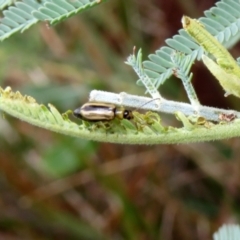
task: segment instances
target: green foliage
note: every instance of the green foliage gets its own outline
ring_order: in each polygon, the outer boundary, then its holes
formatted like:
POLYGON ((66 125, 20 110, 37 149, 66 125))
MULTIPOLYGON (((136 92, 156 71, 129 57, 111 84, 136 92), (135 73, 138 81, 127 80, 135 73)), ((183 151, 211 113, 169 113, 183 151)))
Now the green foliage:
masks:
MULTIPOLYGON (((197 45, 192 37, 190 37, 183 29, 179 30, 179 35, 175 35, 172 39, 167 39, 166 42, 169 47, 162 47, 157 50, 155 54, 150 54, 149 57, 150 61, 144 61, 142 65, 146 68, 146 72, 150 78, 154 77, 153 81, 156 87, 157 88, 165 82, 169 77, 169 72, 173 72, 174 68, 171 62, 171 55, 174 51, 178 51, 182 52, 186 54, 186 56, 191 55, 195 59, 200 59, 202 55, 202 50, 201 46, 197 45)), ((206 28, 212 35, 216 37, 219 42, 223 44, 226 48, 233 46, 239 40, 240 36, 240 26, 238 23, 240 16, 240 12, 235 9, 240 9, 240 4, 237 0, 231 1, 221 1, 216 4, 217 6, 210 9, 204 12, 206 17, 199 18, 199 21, 203 23, 206 28)))
MULTIPOLYGON (((143 114, 140 118, 134 118, 132 125, 116 119, 106 125, 105 123, 95 124, 83 122, 79 125, 71 121, 66 114, 63 118, 60 113, 49 103, 50 110, 43 105, 39 105, 30 97, 24 97, 20 94, 11 92, 11 89, 1 90, 2 95, 1 108, 5 111, 28 122, 47 129, 69 135, 95 140, 120 143, 147 143, 146 139, 150 136, 152 137, 149 143, 176 143, 176 138, 179 142, 199 141, 204 141, 210 139, 221 139, 227 137, 238 136, 238 122, 230 126, 226 125, 215 126, 211 126, 211 135, 205 136, 206 128, 198 126, 198 136, 195 132, 185 133, 183 131, 173 127, 176 132, 169 131, 171 126, 163 126, 156 120, 144 126, 139 119, 149 118, 143 114), (165 129, 164 131, 156 132, 151 125, 152 123, 158 129, 165 129), (215 135, 215 131, 221 129, 222 134, 215 135), (197 136, 195 141, 191 135, 197 136), (157 139, 163 134, 164 138, 157 139), (174 135, 179 135, 178 139, 174 135), (136 133, 139 135, 136 139, 136 133), (231 126, 233 130, 229 129, 231 126)), ((230 114, 221 110, 214 110, 212 114, 218 112, 218 116, 206 116, 202 114, 197 96, 191 84, 192 74, 189 75, 190 69, 193 62, 202 55, 203 51, 184 30, 179 30, 180 35, 175 36, 171 39, 165 41, 171 47, 164 47, 157 51, 157 55, 149 54, 150 61, 146 61, 142 63, 142 55, 140 50, 135 58, 134 54, 129 57, 127 63, 132 66, 138 75, 141 83, 154 98, 159 98, 161 112, 161 107, 165 101, 158 92, 157 88, 172 74, 181 79, 192 105, 193 110, 208 120, 228 121, 230 114)), ((3 13, 5 16, 2 21, 2 29, 8 29, 7 32, 3 32, 3 39, 20 29, 23 30, 39 20, 46 20, 52 24, 92 7, 101 2, 97 1, 46 1, 39 3, 32 0, 26 0, 20 3, 16 2, 16 7, 11 7, 3 13)), ((231 5, 231 2, 227 3, 219 4, 205 13, 208 18, 202 18, 201 20, 209 31, 215 26, 216 30, 213 32, 220 41, 225 44, 229 42, 229 30, 231 33, 231 39, 239 35, 234 29, 238 26, 236 22, 238 17, 236 13, 228 20, 228 24, 218 23, 221 26, 216 27, 216 23, 218 19, 222 19, 221 14, 227 16, 232 8, 226 6, 231 5)), ((186 115, 192 117, 188 112, 189 107, 185 108, 183 104, 179 110, 186 115)), ((178 113, 182 120, 184 127, 187 120, 184 116, 178 113)), ((168 110, 168 106, 166 112, 175 113, 168 110)), ((237 117, 239 113, 232 113, 237 117)), ((197 126, 192 126, 192 131, 197 126)), ((169 102, 169 105, 176 104, 169 102)))
MULTIPOLYGON (((205 145, 192 145, 185 149, 183 145, 165 146, 131 147, 103 144, 101 151, 87 142, 76 138, 68 139, 72 136, 103 142, 138 144, 180 143, 204 141, 229 138, 240 135, 239 113, 225 114, 217 108, 213 120, 209 113, 204 116, 194 116, 193 112, 199 110, 196 96, 191 84, 192 76, 190 68, 194 61, 202 56, 203 50, 182 30, 171 39, 165 41, 171 47, 164 47, 149 55, 149 61, 142 62, 141 52, 130 57, 131 63, 139 77, 138 85, 145 85, 143 80, 147 80, 145 87, 148 93, 161 96, 158 89, 172 74, 181 79, 191 102, 191 111, 186 114, 180 106, 176 112, 169 108, 179 124, 152 111, 141 113, 136 109, 133 121, 115 119, 110 122, 91 123, 72 118, 71 112, 62 115, 58 109, 79 108, 79 103, 89 90, 82 87, 82 92, 77 91, 81 82, 95 78, 101 83, 101 87, 115 85, 111 90, 127 89, 132 92, 130 76, 121 72, 121 65, 115 58, 116 49, 111 49, 108 56, 103 50, 105 46, 112 47, 108 42, 104 45, 87 44, 93 39, 99 40, 96 29, 89 22, 98 17, 98 13, 93 16, 89 10, 89 18, 82 20, 87 26, 81 37, 87 42, 82 47, 76 44, 79 39, 70 35, 81 22, 71 22, 65 29, 69 42, 64 42, 69 48, 64 58, 57 57, 58 66, 51 65, 52 55, 48 60, 47 44, 37 49, 39 59, 44 55, 49 72, 45 69, 34 72, 34 81, 43 73, 50 77, 54 68, 57 73, 54 77, 59 80, 56 85, 46 85, 42 88, 25 86, 21 91, 35 97, 25 96, 8 88, 0 91, 0 107, 4 112, 41 128, 40 130, 10 118, 1 120, 1 145, 0 168, 3 176, 0 180, 7 190, 1 187, 1 204, 11 207, 2 210, 0 220, 0 234, 10 231, 20 233, 21 237, 32 239, 39 237, 55 239, 103 239, 103 235, 112 239, 116 238, 131 239, 171 239, 171 233, 180 240, 196 239, 196 235, 206 237, 219 223, 219 219, 231 215, 238 220, 239 215, 225 206, 238 200, 238 143, 236 138, 232 148, 228 142, 205 145), (70 60, 69 66, 85 64, 87 71, 78 68, 80 74, 66 74, 66 69, 58 62, 70 60), (108 58, 120 69, 121 75, 112 76, 115 70, 103 69, 101 63, 108 58), (100 76, 89 71, 88 58, 97 61, 91 65, 99 66, 104 74, 100 76), (73 79, 66 88, 58 83, 67 79, 73 79), (82 54, 87 49, 86 45, 90 48, 88 57, 82 54), (67 135, 67 137, 50 133, 52 131, 67 135), (204 179, 211 179, 215 184, 206 183, 204 179), (73 63, 80 59, 78 52, 81 52, 82 62, 73 63), (11 214, 14 209, 16 217, 14 222, 11 214), (213 212, 216 219, 207 219, 213 212), (115 84, 115 79, 122 80, 121 84, 115 84), (226 156, 221 153, 222 149, 230 154, 226 156), (51 210, 41 206, 49 204, 51 210), (99 58, 99 50, 104 58, 99 58), (73 81, 78 82, 77 88, 73 81), (87 33, 92 33, 90 39, 87 33), (72 100, 73 94, 77 100, 72 100), (29 230, 26 234, 23 229, 29 230), (42 128, 49 130, 45 132, 42 128)), ((104 1, 29 1, 16 2, 4 12, 4 20, 1 25, 1 41, 16 32, 23 31, 41 20, 55 24, 104 1)), ((206 17, 200 20, 208 24, 207 30, 215 35, 227 47, 235 43, 239 37, 239 2, 234 0, 224 0, 217 3, 217 7, 205 12, 206 17)), ((123 26, 114 22, 116 10, 122 7, 114 5, 114 15, 103 13, 101 20, 105 23, 113 23, 114 35, 118 41, 114 42, 112 35, 106 36, 102 42, 109 39, 125 50, 124 34, 119 30, 123 26)), ((8 80, 21 79, 24 85, 27 77, 17 70, 17 63, 6 57, 8 66, 15 75, 8 76, 8 80)), ((27 52, 22 44, 24 55, 19 56, 20 60, 30 58, 29 62, 33 61, 30 54, 34 50, 27 52)), ((239 232, 239 226, 227 228, 224 234, 230 232, 239 232)), ((60 24, 56 29, 58 36, 64 36, 63 32, 58 31, 65 26, 60 24)), ((34 43, 34 32, 28 32, 29 42, 34 43)), ((11 54, 18 41, 12 38, 11 54)), ((2 1, 2 7, 7 6, 12 1, 2 1)), ((26 61, 26 73, 32 74, 26 61)), ((213 235, 217 240, 223 238, 218 235, 213 235)), ((208 113, 214 109, 206 108, 208 113)), ((96 21, 102 31, 102 25, 96 21)), ((11 88, 20 88, 19 84, 11 88)), ((119 106, 121 102, 117 97, 119 106)))
POLYGON ((232 136, 238 136, 240 132, 239 120, 232 124, 215 124, 209 123, 205 120, 206 124, 191 123, 184 114, 180 113, 177 114, 177 118, 183 123, 184 128, 177 128, 170 126, 163 126, 160 118, 157 113, 148 112, 144 114, 134 113, 133 125, 127 119, 121 120, 116 119, 110 122, 102 122, 92 123, 83 121, 79 124, 77 124, 70 119, 68 115, 71 114, 71 110, 62 115, 58 111, 53 105, 49 104, 48 108, 44 105, 39 105, 31 96, 22 96, 19 92, 13 93, 9 87, 4 90, 0 89, 1 98, 0 99, 0 107, 6 112, 16 117, 40 127, 53 131, 71 136, 79 137, 91 140, 118 143, 141 144, 175 143, 181 142, 202 141, 213 139, 223 139, 232 136))
POLYGON ((32 11, 32 15, 39 20, 44 21, 49 21, 51 25, 52 24, 55 24, 78 13, 82 11, 84 11, 98 4, 103 2, 104 1, 94 0, 77 0, 73 1, 61 0, 53 0, 49 1, 45 1, 41 7, 34 11, 32 11))
MULTIPOLYGON (((22 32, 38 22, 39 21, 47 21, 51 24, 55 24, 74 15, 78 13, 94 6, 102 2, 103 1, 91 0, 76 0, 72 1, 62 0, 58 0, 44 1, 40 3, 34 0, 24 0, 21 2, 16 2, 15 6, 11 6, 6 10, 3 11, 4 16, 1 21, 0 28, 0 40, 2 41, 9 37, 13 34, 17 32, 22 32)), ((10 5, 11 1, 5 1, 3 5, 0 5, 2 8, 7 5, 10 5)))
POLYGON ((2 11, 5 7, 10 5, 13 4, 14 0, 1 0, 0 3, 0 8, 2 11))

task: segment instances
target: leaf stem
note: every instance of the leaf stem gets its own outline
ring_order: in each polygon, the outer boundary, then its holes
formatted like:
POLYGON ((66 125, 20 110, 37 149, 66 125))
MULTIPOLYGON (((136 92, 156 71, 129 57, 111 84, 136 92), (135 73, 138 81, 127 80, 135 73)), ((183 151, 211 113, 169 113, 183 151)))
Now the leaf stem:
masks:
POLYGON ((240 118, 240 112, 236 111, 217 108, 205 106, 202 105, 198 106, 198 110, 196 113, 196 107, 193 105, 181 102, 172 101, 170 100, 162 99, 159 102, 157 98, 154 102, 152 98, 139 96, 123 93, 117 94, 105 91, 93 90, 90 94, 90 101, 102 102, 107 103, 111 103, 122 106, 127 107, 138 109, 140 108, 144 110, 148 110, 156 112, 174 114, 178 111, 181 111, 184 115, 189 116, 197 115, 205 118, 206 120, 220 122, 219 116, 223 114, 228 115, 232 114, 236 116, 236 118, 240 118))

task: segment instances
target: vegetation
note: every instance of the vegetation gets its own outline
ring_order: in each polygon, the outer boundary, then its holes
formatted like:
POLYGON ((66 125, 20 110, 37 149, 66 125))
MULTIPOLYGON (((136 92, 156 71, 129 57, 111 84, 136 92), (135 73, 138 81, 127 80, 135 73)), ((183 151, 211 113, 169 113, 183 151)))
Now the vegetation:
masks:
MULTIPOLYGON (((0 238, 7 239, 188 239, 213 239, 213 234, 223 223, 239 222, 239 175, 238 138, 231 138, 239 135, 239 116, 237 98, 233 96, 225 98, 221 87, 199 60, 204 50, 182 30, 176 35, 181 26, 182 14, 197 18, 203 15, 203 11, 214 5, 214 1, 166 1, 104 1, 78 0, 74 1, 60 0, 42 1, 26 0, 14 1, 2 1, 3 17, 0 25, 1 53, 1 87, 0 108, 6 113, 0 121, 1 133, 0 152, 1 192, 0 238), (109 92, 94 91, 91 96, 96 101, 104 95, 104 102, 120 103, 116 100, 120 96, 124 107, 139 107, 133 121, 116 119, 108 124, 87 123, 73 118, 71 111, 86 102, 92 89, 103 90, 109 92), (102 142, 129 143, 134 144, 184 143, 228 138, 232 139, 207 143, 184 145, 115 145, 108 143, 97 143, 85 139, 92 139, 102 142), (155 113, 156 101, 143 106, 147 99, 139 97, 147 90, 151 97, 162 101, 170 112, 160 109, 160 115, 155 113), (177 51, 173 56, 166 44, 177 51), (199 118, 193 115, 196 109, 201 113, 199 118), (129 95, 112 94, 126 91, 129 95), (138 75, 137 77, 128 65, 132 66, 138 75), (148 114, 140 109, 149 109, 148 114), (133 45, 137 49, 132 53, 133 45), (136 98, 135 102, 128 101, 136 98)), ((222 0, 213 8, 205 12, 206 18, 201 19, 208 31, 217 37, 218 41, 228 48, 236 43, 240 36, 238 26, 240 4, 234 0, 222 0), (216 16, 219 21, 213 21, 216 16)), ((240 55, 236 45, 231 51, 235 58, 240 55)), ((239 234, 238 225, 229 229, 239 234)), ((215 240, 219 237, 216 233, 215 240)))

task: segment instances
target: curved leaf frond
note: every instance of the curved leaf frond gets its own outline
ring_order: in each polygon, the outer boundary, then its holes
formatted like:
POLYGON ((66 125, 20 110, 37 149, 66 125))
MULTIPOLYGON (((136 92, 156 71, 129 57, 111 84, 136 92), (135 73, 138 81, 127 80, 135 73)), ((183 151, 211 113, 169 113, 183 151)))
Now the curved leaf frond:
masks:
POLYGON ((70 120, 67 114, 61 115, 55 107, 50 104, 47 106, 38 104, 35 99, 29 96, 23 96, 18 92, 14 92, 8 87, 5 89, 0 89, 0 109, 9 114, 20 119, 36 126, 60 133, 68 135, 96 141, 117 143, 134 144, 186 143, 229 138, 231 137, 240 136, 240 121, 235 120, 235 121, 228 124, 215 124, 206 121, 199 123, 199 121, 191 122, 182 112, 177 112, 176 115, 177 119, 181 121, 184 127, 178 128, 170 126, 163 126, 160 118, 157 113, 149 112, 142 114, 138 112, 134 112, 134 121, 129 121, 125 119, 121 120, 115 119, 109 122, 102 122, 92 123, 84 121, 78 124, 70 120))
MULTIPOLYGON (((175 35, 173 38, 165 40, 169 47, 164 46, 157 50, 155 54, 150 54, 149 57, 150 60, 144 61, 143 64, 145 72, 152 80, 157 88, 165 82, 172 74, 174 69, 172 64, 171 55, 175 50, 185 53, 186 55, 190 55, 196 59, 201 59, 203 49, 186 33, 184 29, 179 30, 179 35, 175 35)), ((207 30, 218 39, 219 42, 223 44, 227 48, 229 48, 237 42, 240 38, 240 2, 237 0, 223 0, 216 3, 216 7, 213 7, 203 13, 206 15, 198 20, 203 23, 207 30)))
POLYGON ((23 32, 23 31, 27 29, 34 24, 38 22, 38 19, 37 19, 31 14, 33 10, 34 10, 38 9, 41 5, 41 4, 33 0, 24 0, 21 2, 16 2, 14 6, 9 7, 8 10, 4 10, 3 13, 4 17, 1 19, 0 28, 0 41, 2 41, 10 36, 15 33, 19 31, 23 32))
POLYGON ((50 0, 39 3, 35 0, 24 0, 21 2, 16 2, 15 6, 11 6, 6 10, 2 11, 4 16, 1 20, 0 25, 0 42, 17 32, 22 32, 39 21, 48 21, 52 24, 55 24, 80 12, 88 9, 104 1, 94 0, 76 0, 72 1, 66 0, 50 0))
POLYGON ((76 0, 72 1, 64 0, 52 0, 45 2, 44 5, 37 10, 33 11, 32 13, 34 17, 42 21, 49 21, 51 25, 52 24, 55 24, 80 12, 88 9, 101 3, 105 1, 106 0, 76 0))
POLYGON ((127 60, 126 63, 126 64, 131 65, 137 74, 140 78, 139 83, 140 81, 140 84, 144 85, 147 90, 146 93, 148 93, 154 98, 161 98, 160 94, 152 82, 150 78, 144 71, 142 67, 142 53, 141 49, 140 49, 137 54, 137 56, 135 56, 135 54, 130 55, 127 60))

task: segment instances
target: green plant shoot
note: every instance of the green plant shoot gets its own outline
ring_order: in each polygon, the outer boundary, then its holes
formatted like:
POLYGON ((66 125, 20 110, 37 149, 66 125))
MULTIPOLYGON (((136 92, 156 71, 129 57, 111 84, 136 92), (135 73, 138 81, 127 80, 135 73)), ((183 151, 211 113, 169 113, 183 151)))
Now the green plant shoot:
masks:
POLYGON ((212 35, 206 30, 203 24, 196 20, 186 16, 183 16, 182 21, 183 27, 188 33, 199 45, 203 47, 204 50, 214 58, 214 60, 205 55, 202 56, 203 61, 206 66, 209 70, 217 79, 223 88, 226 92, 225 96, 232 94, 240 98, 240 68, 235 60, 223 45, 212 35))

